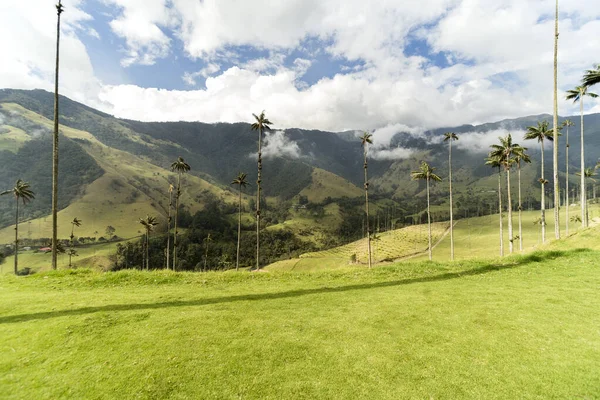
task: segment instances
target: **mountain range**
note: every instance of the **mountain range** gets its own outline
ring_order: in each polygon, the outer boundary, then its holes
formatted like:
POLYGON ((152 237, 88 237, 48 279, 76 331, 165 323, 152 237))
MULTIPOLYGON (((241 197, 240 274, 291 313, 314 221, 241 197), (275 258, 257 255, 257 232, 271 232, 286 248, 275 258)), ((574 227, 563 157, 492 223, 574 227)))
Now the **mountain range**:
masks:
MULTIPOLYGON (((191 171, 183 177, 182 203, 191 214, 212 201, 223 202, 234 217, 237 195, 230 182, 240 172, 246 172, 251 184, 244 195, 245 221, 249 226, 252 222, 252 195, 255 189, 257 133, 251 130, 252 109, 247 123, 143 122, 117 118, 61 96, 60 101, 60 145, 59 214, 60 236, 67 237, 71 227, 69 222, 75 216, 89 222, 82 226, 80 235, 101 236, 110 224, 122 238, 139 234, 137 219, 151 213, 164 221, 168 203, 168 186, 176 182, 176 175, 170 171, 170 164, 180 155, 191 165, 191 171)), ((417 169, 421 160, 429 161, 443 178, 447 177, 448 147, 442 140, 444 132, 453 131, 459 135, 459 140, 453 144, 453 174, 457 213, 489 208, 494 201, 495 171, 483 164, 489 145, 508 132, 512 132, 516 141, 530 148, 534 162, 523 169, 524 196, 529 207, 534 207, 539 200, 539 143, 522 141, 523 130, 541 120, 551 120, 550 115, 538 115, 477 125, 467 125, 423 131, 391 127, 374 132, 375 144, 371 147, 369 165, 370 189, 374 204, 374 217, 381 215, 380 225, 402 224, 423 212, 424 183, 410 180, 410 171, 417 169)), ((315 226, 325 233, 341 224, 344 219, 337 215, 351 208, 358 212, 362 206, 363 152, 357 132, 329 132, 294 128, 269 132, 265 134, 263 184, 267 208, 272 210, 271 218, 266 220, 267 225, 300 230, 310 228, 310 222, 329 214, 332 226, 315 226), (299 202, 321 206, 303 214, 298 209, 299 202)), ((29 181, 37 198, 24 208, 24 218, 28 220, 27 234, 39 237, 50 237, 51 135, 54 102, 52 93, 41 90, 24 90, 2 89, 0 93, 0 188, 10 188, 18 178, 29 181)), ((600 154, 600 114, 585 115, 587 161, 592 167, 600 154)), ((579 116, 572 116, 575 126, 570 129, 570 163, 572 187, 576 189, 578 177, 574 176, 579 164, 579 116)), ((14 221, 13 202, 1 199, 0 209, 0 242, 8 242, 12 231, 8 226, 14 221)), ((443 219, 447 203, 448 185, 445 181, 433 186, 432 203, 439 219, 443 219)), ((548 147, 546 161, 546 179, 551 178, 551 155, 548 147)), ((565 165, 564 136, 560 146, 560 164, 563 171, 565 165)), ((267 114, 267 115, 277 129, 277 116, 267 114)))

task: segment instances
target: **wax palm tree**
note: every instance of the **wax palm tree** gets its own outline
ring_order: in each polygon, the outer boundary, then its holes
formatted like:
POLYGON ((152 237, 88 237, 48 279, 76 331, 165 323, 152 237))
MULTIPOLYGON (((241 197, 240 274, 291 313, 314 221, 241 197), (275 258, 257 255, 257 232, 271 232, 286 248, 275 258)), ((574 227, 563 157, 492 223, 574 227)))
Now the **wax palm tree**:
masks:
POLYGON ((547 181, 544 177, 544 140, 553 140, 553 136, 549 128, 549 124, 547 121, 537 122, 537 126, 532 126, 528 127, 524 139, 529 140, 536 140, 540 143, 541 155, 541 176, 539 180, 541 184, 541 218, 542 242, 545 242, 545 228, 546 224, 545 215, 545 185, 547 181))
POLYGON ((523 249, 522 222, 522 209, 521 186, 521 163, 531 163, 531 158, 526 152, 527 148, 518 145, 514 150, 514 155, 518 173, 518 228, 519 246, 519 250, 522 251, 523 249))
POLYGON ((583 78, 583 85, 587 88, 596 84, 600 83, 600 64, 596 65, 595 69, 587 70, 583 78))
POLYGON ((67 251, 67 255, 69 256, 69 268, 73 267, 72 266, 72 257, 74 257, 79 256, 78 252, 73 248, 72 248, 67 251))
POLYGON ((176 270, 178 259, 178 245, 177 241, 178 231, 178 218, 180 201, 181 191, 181 178, 183 173, 190 171, 191 167, 185 161, 182 157, 178 157, 176 161, 171 164, 172 171, 177 172, 178 176, 177 189, 176 195, 175 216, 175 221, 174 228, 175 226, 174 238, 173 261, 173 270, 176 270))
POLYGON ((236 265, 236 271, 240 270, 239 269, 240 248, 241 232, 241 226, 242 204, 242 189, 247 187, 248 183, 246 180, 248 174, 240 172, 236 178, 230 183, 232 184, 239 185, 239 191, 238 214, 238 235, 237 242, 236 265))
POLYGON ((54 108, 53 150, 52 185, 52 265, 52 269, 57 270, 57 247, 56 245, 58 241, 57 219, 58 205, 58 177, 59 155, 59 98, 58 94, 59 74, 59 55, 60 33, 60 25, 61 15, 64 9, 60 0, 56 6, 57 14, 57 29, 56 52, 55 79, 54 108))
POLYGON ((449 144, 449 186, 450 208, 450 232, 451 254, 451 260, 454 260, 454 248, 453 225, 453 213, 452 178, 452 143, 454 140, 458 140, 458 136, 453 132, 448 132, 444 134, 444 141, 447 141, 449 144))
POLYGON ((502 203, 501 180, 501 176, 502 160, 498 155, 494 156, 490 153, 486 159, 485 164, 490 166, 494 168, 498 168, 498 193, 499 215, 499 226, 500 248, 500 256, 502 257, 504 254, 503 231, 503 226, 502 203))
POLYGON ((257 189, 256 212, 256 269, 260 270, 260 218, 261 214, 260 205, 262 166, 262 133, 265 131, 270 131, 272 123, 265 115, 264 109, 259 116, 253 114, 255 121, 251 126, 251 131, 258 130, 258 154, 257 165, 258 169, 257 178, 257 189))
POLYGON ((368 261, 368 267, 371 268, 372 266, 371 241, 371 236, 369 220, 369 212, 368 189, 369 184, 368 181, 368 162, 367 158, 368 152, 368 145, 372 143, 372 134, 365 131, 360 138, 363 149, 364 162, 363 166, 364 172, 365 204, 366 221, 367 239, 368 261))
POLYGON ((426 162, 422 161, 420 168, 416 171, 411 171, 411 178, 414 180, 425 180, 426 182, 427 205, 428 227, 428 252, 429 260, 432 260, 432 241, 431 224, 430 201, 430 181, 441 181, 441 178, 433 172, 437 169, 432 167, 426 162))
MULTIPOLYGON (((585 180, 589 180, 595 183, 596 181, 593 177, 597 175, 596 172, 595 168, 586 167, 584 170, 583 176, 580 172, 575 173, 577 174, 575 175, 582 176, 585 180)), ((585 206, 584 218, 586 219, 585 224, 585 226, 588 226, 589 221, 586 221, 589 219, 587 202, 585 206)))
POLYGON ((208 233, 207 237, 204 239, 205 245, 205 250, 204 267, 203 271, 206 271, 207 269, 207 263, 209 247, 209 243, 212 241, 211 234, 212 233, 208 233))
POLYGON ((558 0, 555 0, 555 21, 554 44, 554 48, 553 91, 553 171, 554 219, 555 239, 560 239, 560 199, 559 176, 558 153, 559 140, 558 139, 560 128, 558 122, 558 94, 557 83, 558 61, 558 40, 559 36, 558 25, 559 18, 558 9, 558 0))
POLYGON ((569 141, 569 128, 575 125, 570 119, 565 119, 563 122, 563 127, 566 127, 566 146, 565 144, 566 169, 565 190, 566 194, 565 198, 566 212, 565 223, 566 221, 566 235, 569 236, 569 146, 570 148, 569 141))
POLYGON ((150 233, 154 230, 154 226, 158 225, 156 218, 148 215, 143 219, 139 219, 140 224, 142 224, 145 230, 145 252, 146 270, 149 270, 149 239, 150 233))
POLYGON ((514 243, 512 220, 512 199, 511 194, 510 173, 512 166, 515 162, 515 150, 520 146, 517 144, 512 142, 512 136, 510 133, 505 137, 499 137, 500 145, 493 144, 490 154, 491 157, 497 157, 499 160, 506 173, 507 181, 507 198, 508 224, 509 246, 509 253, 513 253, 513 241, 514 243))
POLYGON ((16 276, 18 269, 18 235, 19 213, 19 200, 21 200, 24 205, 35 198, 34 192, 30 190, 30 184, 19 179, 18 179, 13 189, 7 190, 0 193, 0 195, 12 194, 15 196, 16 204, 15 227, 15 249, 14 268, 14 272, 16 276))
POLYGON ((172 207, 172 195, 174 190, 174 186, 171 184, 169 184, 169 190, 168 188, 169 196, 168 216, 167 221, 167 236, 166 259, 166 268, 168 271, 170 264, 170 243, 171 233, 170 233, 172 217, 171 215, 172 207))
POLYGON ((593 98, 598 98, 597 94, 588 91, 588 86, 584 85, 575 87, 574 89, 567 91, 566 100, 573 100, 574 103, 579 102, 580 106, 581 124, 580 140, 581 140, 580 169, 581 183, 581 212, 582 228, 588 225, 585 217, 585 204, 587 200, 586 197, 584 171, 585 167, 584 144, 584 125, 583 104, 583 100, 585 96, 593 98))
POLYGON ((74 228, 76 227, 80 227, 82 223, 82 220, 81 220, 76 217, 70 222, 72 226, 71 236, 70 234, 71 247, 72 245, 73 247, 74 235, 74 228))

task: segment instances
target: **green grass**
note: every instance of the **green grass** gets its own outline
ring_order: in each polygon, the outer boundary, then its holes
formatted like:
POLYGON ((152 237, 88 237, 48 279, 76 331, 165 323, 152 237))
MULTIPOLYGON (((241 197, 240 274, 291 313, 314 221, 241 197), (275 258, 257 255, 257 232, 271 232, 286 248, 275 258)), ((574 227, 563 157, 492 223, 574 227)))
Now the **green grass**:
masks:
MULTIPOLYGON (((74 267, 98 268, 102 270, 107 270, 111 263, 109 257, 115 254, 117 242, 112 242, 108 243, 99 243, 88 245, 80 245, 75 248, 79 255, 72 258, 72 263, 74 267)), ((28 251, 20 251, 18 256, 19 266, 19 270, 29 268, 34 272, 51 269, 51 254, 34 250, 28 251)), ((13 273, 14 255, 6 258, 5 262, 0 265, 0 273, 13 273)), ((60 269, 68 268, 69 260, 67 254, 59 254, 57 267, 60 269)))
POLYGON ((18 128, 4 125, 0 125, 0 131, 2 127, 3 128, 7 128, 9 132, 1 133, 0 136, 0 150, 7 150, 16 153, 23 145, 27 141, 31 138, 26 132, 18 128))
POLYGON ((101 274, 85 270, 60 271, 23 277, 0 276, 0 382, 3 398, 261 398, 341 398, 345 399, 452 398, 598 398, 600 388, 600 310, 598 250, 577 248, 578 244, 595 243, 600 230, 591 229, 541 251, 498 261, 441 263, 414 262, 368 270, 363 267, 308 273, 180 273, 125 271, 101 274))

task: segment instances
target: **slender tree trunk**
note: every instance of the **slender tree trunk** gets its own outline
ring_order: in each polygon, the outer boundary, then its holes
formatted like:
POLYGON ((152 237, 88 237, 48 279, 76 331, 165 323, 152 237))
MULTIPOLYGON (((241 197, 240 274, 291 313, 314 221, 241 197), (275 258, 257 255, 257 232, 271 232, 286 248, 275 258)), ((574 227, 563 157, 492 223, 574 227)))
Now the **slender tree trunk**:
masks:
POLYGON ((581 139, 581 160, 580 165, 581 169, 580 171, 581 175, 580 182, 580 190, 581 212, 581 226, 586 227, 585 215, 586 197, 585 192, 586 194, 585 186, 586 188, 584 169, 585 171, 584 150, 584 121, 583 106, 584 96, 580 92, 580 101, 581 129, 580 137, 581 139))
POLYGON ((146 270, 149 271, 149 231, 147 231, 146 236, 146 270))
POLYGON ((499 213, 499 219, 500 241, 500 254, 501 258, 504 254, 503 237, 503 228, 502 207, 501 182, 501 172, 499 168, 498 175, 498 191, 499 213))
POLYGON ((558 153, 559 142, 558 129, 558 100, 557 82, 558 60, 558 40, 559 36, 558 27, 558 0, 556 0, 555 23, 554 52, 554 86, 553 109, 553 187, 554 197, 554 221, 555 239, 560 239, 560 199, 559 176, 558 153))
POLYGON ((365 142, 364 157, 364 176, 365 200, 366 222, 367 237, 368 251, 368 267, 370 268, 372 267, 371 248, 370 223, 369 222, 369 212, 368 189, 368 176, 367 172, 368 168, 367 159, 367 145, 365 142))
POLYGON ((72 266, 72 255, 73 254, 69 253, 69 268, 73 267, 72 266))
POLYGON ((428 228, 428 255, 430 262, 432 259, 432 238, 431 223, 430 202, 429 178, 430 177, 427 177, 426 179, 427 191, 426 189, 427 195, 427 206, 428 228))
POLYGON ((545 228, 546 224, 545 219, 545 194, 544 171, 544 151, 543 140, 539 143, 541 143, 541 177, 542 181, 541 186, 541 223, 542 243, 545 243, 545 228))
POLYGON ((204 266, 204 271, 207 271, 207 262, 208 252, 209 246, 210 234, 209 235, 206 239, 205 255, 204 266))
POLYGON ((258 132, 259 132, 258 149, 258 160, 257 165, 258 169, 257 182, 257 190, 256 213, 256 270, 260 270, 260 220, 261 212, 260 205, 261 197, 260 199, 261 189, 262 161, 262 151, 261 147, 262 137, 262 129, 263 128, 259 127, 258 132))
POLYGON ((59 155, 58 151, 59 143, 59 100, 58 95, 59 73, 59 54, 60 32, 60 19, 62 11, 61 1, 60 0, 57 9, 57 30, 56 53, 55 78, 54 109, 54 121, 53 144, 53 164, 52 187, 52 256, 52 269, 57 270, 57 244, 58 240, 57 227, 58 190, 58 175, 59 155))
POLYGON ((566 235, 569 236, 569 164, 568 160, 569 154, 569 127, 567 124, 566 137, 566 169, 565 190, 566 194, 565 198, 566 202, 566 215, 565 219, 566 225, 566 235))
POLYGON ((518 218, 519 250, 522 251, 523 249, 522 226, 522 211, 521 188, 521 172, 520 161, 517 165, 518 169, 518 218))
POLYGON ((238 234, 237 243, 236 264, 236 271, 240 270, 239 269, 240 248, 241 228, 241 222, 242 204, 241 206, 242 198, 242 193, 241 186, 240 184, 239 193, 238 215, 238 234))
POLYGON ((512 217, 512 201, 511 197, 510 174, 510 169, 506 169, 507 185, 507 197, 508 225, 509 247, 509 253, 511 254, 513 253, 514 245, 512 217))
POLYGON ((449 184, 450 206, 450 228, 451 260, 454 261, 454 247, 453 226, 453 207, 452 184, 452 165, 451 161, 452 149, 452 137, 449 140, 449 184))
POLYGON ((172 190, 169 190, 169 205, 168 210, 167 231, 167 238, 166 259, 166 269, 169 270, 170 264, 170 240, 171 236, 170 231, 171 227, 171 223, 172 197, 172 190))
POLYGON ((19 199, 20 198, 16 197, 16 208, 15 229, 15 249, 14 268, 14 272, 16 276, 18 272, 18 233, 19 211, 19 199))
POLYGON ((172 268, 174 272, 177 268, 178 256, 178 245, 177 241, 178 231, 178 221, 179 205, 181 190, 180 192, 181 175, 180 171, 178 174, 178 180, 176 198, 175 212, 175 216, 174 229, 175 229, 174 236, 173 262, 172 268))

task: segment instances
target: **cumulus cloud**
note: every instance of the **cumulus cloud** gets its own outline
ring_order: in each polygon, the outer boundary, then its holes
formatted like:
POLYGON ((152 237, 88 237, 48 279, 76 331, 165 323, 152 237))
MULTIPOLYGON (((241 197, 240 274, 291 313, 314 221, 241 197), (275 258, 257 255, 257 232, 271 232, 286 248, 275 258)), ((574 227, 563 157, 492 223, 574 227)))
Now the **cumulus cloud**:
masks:
MULTIPOLYGON (((180 91, 130 85, 106 85, 96 76, 82 39, 90 34, 85 24, 93 18, 81 9, 82 0, 66 0, 61 48, 61 92, 72 98, 121 117, 144 120, 192 120, 234 122, 251 120, 250 113, 265 109, 277 128, 297 127, 330 130, 375 130, 376 143, 384 148, 395 125, 430 128, 480 123, 552 111, 553 0, 423 0, 419 8, 406 1, 365 2, 361 0, 291 0, 287 2, 219 0, 102 0, 112 8, 108 27, 124 41, 122 65, 151 64, 164 57, 186 56, 203 68, 182 77, 192 87, 200 77, 206 78, 205 89, 180 91), (328 74, 310 85, 300 79, 316 62, 316 57, 328 58, 342 65, 338 74, 328 74), (422 48, 431 48, 431 54, 414 54, 409 48, 416 39, 422 48), (261 56, 250 60, 239 55, 249 49, 260 51, 261 56), (446 64, 432 62, 428 57, 446 60, 446 64), (260 18, 247 18, 260 9, 260 18), (184 54, 174 54, 181 47, 184 54)), ((0 41, 0 50, 8 55, 0 65, 0 87, 52 89, 55 15, 46 0, 29 0, 25 2, 0 2, 0 35, 19 39, 0 41)), ((565 91, 579 82, 582 71, 597 61, 593 55, 600 46, 600 12, 595 0, 574 0, 561 4, 559 90, 565 91)), ((562 115, 578 113, 577 107, 560 96, 559 110, 562 115)), ((586 110, 600 110, 597 101, 586 101, 586 110)))
POLYGON ((381 160, 396 160, 409 158, 414 152, 414 150, 406 148, 398 147, 397 148, 383 149, 375 150, 370 153, 370 157, 374 159, 381 160))
POLYGON ((265 145, 262 149, 263 158, 273 158, 277 157, 297 159, 300 157, 300 149, 297 143, 285 136, 285 131, 275 130, 277 131, 266 132, 265 137, 265 145))
MULTIPOLYGON (((458 134, 459 140, 454 142, 453 146, 467 151, 485 154, 489 152, 492 144, 499 144, 499 137, 505 137, 509 132, 507 129, 498 129, 497 130, 483 131, 475 131, 458 134)), ((518 130, 509 131, 513 138, 513 142, 519 143, 523 146, 527 147, 527 144, 524 142, 523 137, 526 131, 518 130)))

